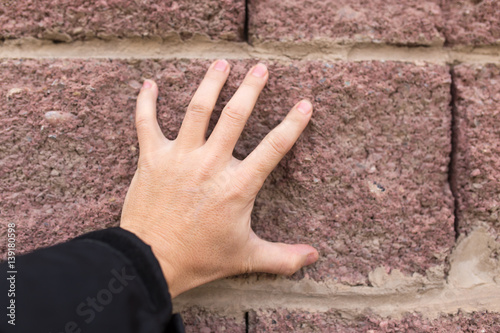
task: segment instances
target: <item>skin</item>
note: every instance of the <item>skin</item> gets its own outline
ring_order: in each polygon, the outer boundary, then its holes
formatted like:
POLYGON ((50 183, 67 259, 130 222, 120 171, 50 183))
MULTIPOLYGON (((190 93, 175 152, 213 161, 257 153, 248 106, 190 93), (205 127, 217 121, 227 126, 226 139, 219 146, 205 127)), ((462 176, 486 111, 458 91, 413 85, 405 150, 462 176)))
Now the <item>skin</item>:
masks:
POLYGON ((292 245, 270 242, 260 239, 251 229, 251 214, 257 194, 266 178, 293 145, 309 122, 312 114, 312 104, 305 99, 293 107, 281 124, 271 131, 251 154, 241 161, 232 156, 233 149, 258 98, 267 81, 269 73, 264 64, 258 64, 251 69, 234 95, 225 107, 215 128, 209 138, 205 139, 210 117, 220 92, 230 72, 230 67, 226 60, 218 60, 211 65, 189 105, 177 138, 172 141, 165 138, 157 122, 156 114, 157 86, 154 81, 146 80, 137 98, 136 121, 140 150, 138 166, 127 194, 122 212, 121 227, 134 233, 151 247, 161 266, 172 297, 190 289, 216 279, 238 274, 256 272, 290 275, 302 267, 317 262, 318 252, 308 244, 292 245))

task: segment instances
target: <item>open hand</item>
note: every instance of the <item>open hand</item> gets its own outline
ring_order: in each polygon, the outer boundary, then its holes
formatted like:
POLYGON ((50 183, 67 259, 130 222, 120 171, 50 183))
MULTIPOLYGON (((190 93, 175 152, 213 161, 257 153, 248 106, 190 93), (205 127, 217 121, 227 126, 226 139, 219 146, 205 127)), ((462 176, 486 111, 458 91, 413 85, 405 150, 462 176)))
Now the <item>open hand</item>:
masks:
POLYGON ((250 114, 268 78, 267 68, 262 64, 255 65, 246 76, 242 84, 225 107, 215 128, 209 138, 205 139, 210 117, 220 92, 229 74, 230 66, 225 60, 219 60, 211 65, 189 105, 177 138, 172 141, 165 138, 157 122, 156 114, 157 86, 153 81, 146 80, 137 99, 136 122, 140 148, 138 167, 126 197, 121 218, 121 227, 134 233, 151 246, 159 261, 173 297, 187 290, 216 279, 241 273, 260 272, 291 275, 302 267, 318 260, 318 252, 310 245, 291 245, 270 242, 260 239, 251 229, 251 214, 256 196, 266 178, 293 145, 311 118, 312 104, 304 100, 295 105, 281 124, 271 131, 253 152, 242 161, 233 157, 232 152, 250 114))

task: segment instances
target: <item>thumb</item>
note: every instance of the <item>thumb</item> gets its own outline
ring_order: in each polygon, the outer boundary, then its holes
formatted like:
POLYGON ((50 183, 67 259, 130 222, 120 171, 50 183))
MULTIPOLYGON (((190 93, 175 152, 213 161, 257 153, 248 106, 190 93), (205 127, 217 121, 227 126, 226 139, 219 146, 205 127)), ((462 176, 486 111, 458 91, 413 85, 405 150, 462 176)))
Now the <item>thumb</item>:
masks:
POLYGON ((257 237, 253 253, 253 272, 262 272, 274 274, 291 275, 304 266, 310 265, 318 260, 319 255, 316 249, 311 246, 303 244, 292 245, 281 243, 276 243, 265 241, 257 237))

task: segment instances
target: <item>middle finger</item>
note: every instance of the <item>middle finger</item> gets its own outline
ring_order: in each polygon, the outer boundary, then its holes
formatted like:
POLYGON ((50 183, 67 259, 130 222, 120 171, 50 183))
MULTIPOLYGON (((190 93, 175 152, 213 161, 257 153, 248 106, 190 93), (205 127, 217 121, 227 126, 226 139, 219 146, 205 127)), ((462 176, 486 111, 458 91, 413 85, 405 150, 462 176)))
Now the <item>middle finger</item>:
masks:
POLYGON ((221 152, 229 154, 231 157, 235 145, 255 105, 260 93, 266 84, 268 77, 268 72, 266 66, 259 63, 251 69, 234 95, 223 110, 219 120, 211 135, 207 141, 207 145, 213 147, 221 152))

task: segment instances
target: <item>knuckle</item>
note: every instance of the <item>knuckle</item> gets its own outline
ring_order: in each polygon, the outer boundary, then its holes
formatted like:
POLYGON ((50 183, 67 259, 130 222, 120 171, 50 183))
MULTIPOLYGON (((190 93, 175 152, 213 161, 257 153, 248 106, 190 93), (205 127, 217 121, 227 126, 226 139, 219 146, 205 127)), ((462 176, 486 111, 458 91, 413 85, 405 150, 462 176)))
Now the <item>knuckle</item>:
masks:
POLYGON ((264 84, 265 81, 261 78, 256 78, 252 76, 251 76, 242 82, 241 86, 249 88, 253 90, 260 90, 263 88, 264 84))
POLYGON ((204 182, 210 180, 212 184, 216 185, 217 188, 221 188, 226 181, 226 179, 223 174, 220 173, 221 165, 220 156, 216 154, 205 154, 197 166, 195 174, 193 179, 199 182, 204 182))
POLYGON ((209 161, 204 161, 199 167, 193 179, 197 181, 198 182, 204 182, 210 179, 212 179, 213 175, 214 164, 216 164, 212 161, 208 160, 209 161))
POLYGON ((259 176, 260 177, 264 177, 273 169, 272 164, 272 162, 266 160, 262 160, 255 164, 254 169, 255 174, 259 176))
POLYGON ((292 275, 300 269, 300 267, 290 267, 290 266, 286 268, 284 274, 282 275, 290 276, 292 275))
POLYGON ((143 131, 148 129, 149 127, 149 120, 148 118, 139 116, 140 117, 136 117, 135 123, 136 127, 137 128, 143 131))
POLYGON ((281 275, 285 275, 287 276, 292 275, 288 272, 290 272, 289 266, 290 267, 289 263, 281 261, 282 262, 279 262, 275 263, 275 266, 273 270, 275 274, 281 275))
POLYGON ((228 119, 235 123, 239 123, 247 121, 246 120, 245 113, 241 107, 238 107, 231 105, 228 104, 224 110, 224 113, 228 119))
POLYGON ((281 274, 284 275, 291 276, 301 268, 301 264, 299 261, 295 260, 294 262, 285 262, 281 263, 280 268, 281 274))
POLYGON ((274 152, 275 154, 280 155, 285 154, 288 149, 288 141, 285 136, 278 132, 272 135, 268 136, 267 141, 268 144, 274 152))
POLYGON ((248 189, 243 180, 239 179, 235 179, 232 183, 232 188, 231 192, 234 196, 239 197, 241 197, 245 196, 248 191, 248 189))
POLYGON ((188 106, 188 113, 189 113, 191 117, 199 118, 203 117, 204 118, 209 114, 211 113, 212 109, 208 106, 198 102, 195 102, 188 106))

